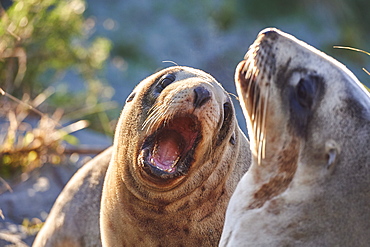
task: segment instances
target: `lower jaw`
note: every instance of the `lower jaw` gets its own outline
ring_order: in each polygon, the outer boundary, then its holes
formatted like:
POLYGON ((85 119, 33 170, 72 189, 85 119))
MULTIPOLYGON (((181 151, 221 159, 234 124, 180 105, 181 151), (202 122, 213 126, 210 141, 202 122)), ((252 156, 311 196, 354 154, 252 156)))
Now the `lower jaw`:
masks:
POLYGON ((177 176, 169 174, 167 174, 164 172, 157 169, 158 171, 163 173, 163 176, 154 175, 153 171, 153 167, 149 168, 150 167, 141 167, 140 170, 140 178, 141 182, 140 183, 146 186, 152 190, 159 191, 167 191, 171 190, 175 187, 177 186, 184 180, 185 176, 181 175, 177 175, 177 176))

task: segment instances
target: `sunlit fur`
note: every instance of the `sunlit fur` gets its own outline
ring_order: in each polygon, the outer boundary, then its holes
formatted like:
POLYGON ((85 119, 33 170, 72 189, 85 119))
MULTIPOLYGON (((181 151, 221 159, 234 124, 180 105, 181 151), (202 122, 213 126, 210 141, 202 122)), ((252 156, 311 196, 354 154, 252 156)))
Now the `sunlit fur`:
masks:
POLYGON ((239 183, 231 199, 227 210, 224 228, 219 246, 366 246, 370 241, 370 153, 367 148, 370 138, 370 97, 368 92, 348 69, 337 61, 294 37, 275 29, 266 29, 261 32, 247 53, 245 59, 236 67, 235 78, 237 90, 246 120, 251 143, 252 165, 239 183), (306 91, 301 92, 297 86, 303 83, 310 88, 310 103, 304 101, 306 91))
POLYGON ((104 183, 100 220, 103 246, 215 246, 219 240, 223 224, 224 216, 229 199, 239 180, 249 166, 250 162, 249 144, 237 124, 235 114, 229 95, 215 79, 205 72, 187 67, 175 66, 160 71, 143 80, 134 90, 135 94, 124 107, 116 129, 112 158, 104 183), (179 155, 180 164, 175 164, 174 168, 185 167, 185 172, 170 174, 153 174, 153 165, 142 162, 148 149, 142 148, 144 143, 151 143, 157 132, 168 124, 172 124, 175 117, 187 117, 193 119, 198 133, 197 143, 191 149, 192 154, 186 163, 179 155), (206 103, 195 106, 196 97, 195 90, 200 87, 208 90, 210 97, 206 103), (158 86, 162 77, 170 74, 176 79, 164 87, 158 86), (224 103, 230 103, 231 118, 224 122, 224 103))

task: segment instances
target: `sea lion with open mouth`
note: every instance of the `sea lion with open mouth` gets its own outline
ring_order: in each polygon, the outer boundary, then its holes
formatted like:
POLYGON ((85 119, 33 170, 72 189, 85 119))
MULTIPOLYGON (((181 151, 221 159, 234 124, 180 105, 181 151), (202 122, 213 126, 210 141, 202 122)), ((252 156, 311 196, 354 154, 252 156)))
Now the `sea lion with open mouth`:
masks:
POLYGON ((203 71, 186 67, 177 66, 162 70, 142 81, 128 98, 120 119, 115 136, 115 144, 86 164, 73 176, 57 199, 44 226, 37 236, 33 246, 101 246, 99 217, 100 203, 105 175, 113 152, 113 159, 108 173, 102 205, 102 230, 105 242, 109 246, 155 245, 174 246, 186 245, 193 246, 198 243, 204 246, 217 245, 220 237, 227 203, 239 180, 249 166, 250 162, 249 143, 237 125, 234 109, 229 96, 215 79, 203 71))
POLYGON ((186 67, 175 66, 160 71, 142 81, 129 97, 117 125, 112 156, 103 186, 100 225, 103 246, 216 246, 221 234, 227 204, 239 180, 250 165, 250 157, 248 141, 238 127, 232 102, 228 94, 214 78, 202 71, 186 67))
POLYGON ((370 97, 367 91, 347 68, 332 58, 290 35, 275 29, 268 29, 261 32, 245 56, 245 60, 238 64, 235 75, 237 89, 246 119, 251 142, 252 158, 252 165, 238 185, 231 199, 227 210, 224 228, 219 246, 367 246, 370 242, 370 154, 369 150, 370 136, 370 97))

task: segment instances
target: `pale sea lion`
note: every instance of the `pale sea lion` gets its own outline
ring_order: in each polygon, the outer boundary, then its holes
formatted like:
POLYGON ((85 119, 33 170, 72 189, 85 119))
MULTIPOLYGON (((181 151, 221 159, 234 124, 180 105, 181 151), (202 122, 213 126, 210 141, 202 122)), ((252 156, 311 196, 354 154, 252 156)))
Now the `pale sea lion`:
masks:
POLYGON ((77 171, 67 184, 57 199, 50 212, 45 223, 37 235, 32 247, 62 247, 66 246, 71 247, 83 246, 96 247, 101 246, 99 222, 100 206, 101 197, 104 178, 108 167, 112 152, 112 146, 97 156, 77 171))
POLYGON ((103 190, 100 222, 103 246, 216 246, 221 234, 227 203, 239 180, 249 166, 250 158, 248 141, 238 127, 233 106, 229 95, 213 77, 202 71, 186 67, 175 66, 163 70, 145 79, 135 88, 121 114, 115 134, 112 159, 105 178, 103 190))
POLYGON ((261 32, 247 53, 245 59, 237 66, 235 77, 238 94, 246 117, 252 152, 252 165, 238 185, 231 199, 226 215, 220 246, 368 246, 370 242, 370 154, 369 150, 370 136, 370 95, 350 71, 339 62, 292 36, 275 29, 268 29, 261 32))

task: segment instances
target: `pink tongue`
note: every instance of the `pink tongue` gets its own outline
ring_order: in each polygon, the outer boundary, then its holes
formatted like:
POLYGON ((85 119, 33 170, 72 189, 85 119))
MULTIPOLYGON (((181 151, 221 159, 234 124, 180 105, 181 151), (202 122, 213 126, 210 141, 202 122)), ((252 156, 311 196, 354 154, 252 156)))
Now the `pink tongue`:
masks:
POLYGON ((162 136, 156 145, 153 154, 153 158, 156 166, 161 169, 166 171, 171 172, 174 170, 174 166, 180 154, 179 142, 177 139, 179 138, 174 138, 170 136, 162 136))

